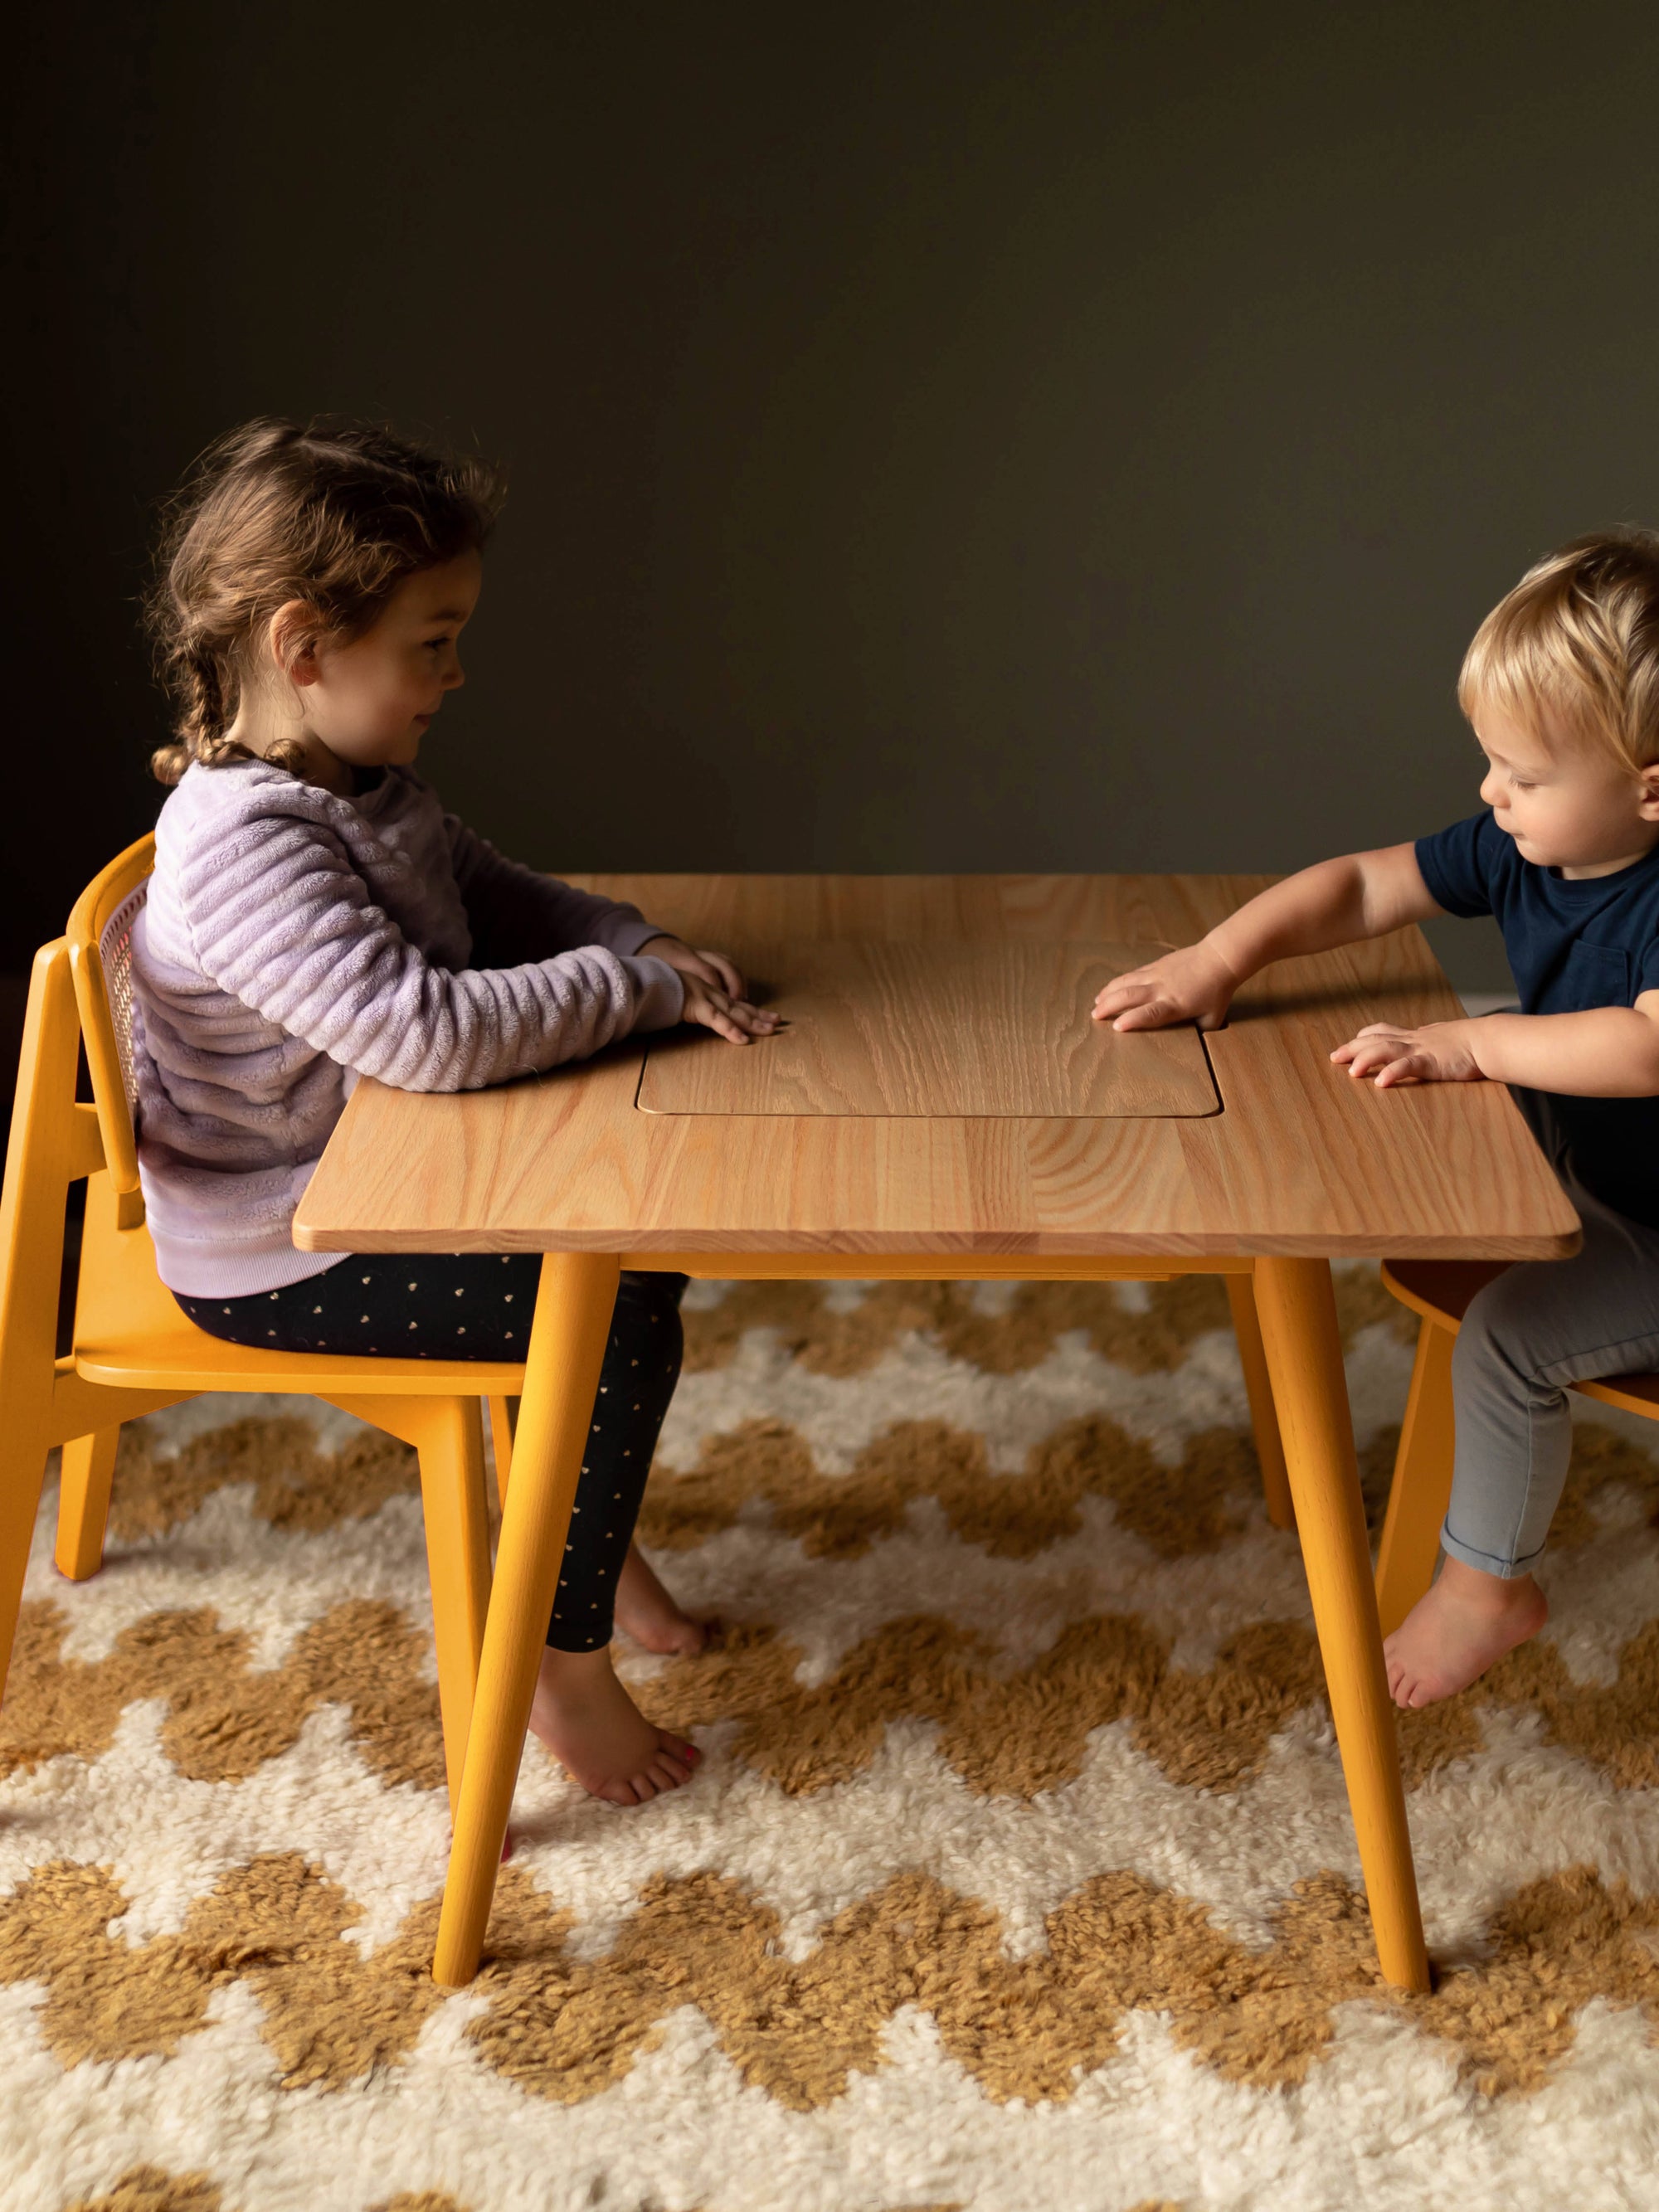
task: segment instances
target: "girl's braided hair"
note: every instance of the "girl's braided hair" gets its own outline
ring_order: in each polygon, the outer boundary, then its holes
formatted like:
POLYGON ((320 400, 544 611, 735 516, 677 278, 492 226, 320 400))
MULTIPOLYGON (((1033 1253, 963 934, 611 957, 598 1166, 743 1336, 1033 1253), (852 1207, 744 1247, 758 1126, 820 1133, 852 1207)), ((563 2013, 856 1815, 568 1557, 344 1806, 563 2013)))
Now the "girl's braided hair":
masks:
MULTIPOLYGON (((249 755, 229 734, 259 635, 280 607, 297 599, 317 611, 316 635, 346 641, 365 633, 404 577, 483 546, 505 495, 500 471, 476 456, 448 456, 376 426, 265 418, 248 422, 216 441, 197 461, 166 510, 145 615, 160 676, 175 701, 174 741, 153 751, 151 771, 164 784, 175 784, 193 761, 211 766, 249 755)), ((301 765, 299 748, 278 744, 266 757, 295 772, 301 765)))

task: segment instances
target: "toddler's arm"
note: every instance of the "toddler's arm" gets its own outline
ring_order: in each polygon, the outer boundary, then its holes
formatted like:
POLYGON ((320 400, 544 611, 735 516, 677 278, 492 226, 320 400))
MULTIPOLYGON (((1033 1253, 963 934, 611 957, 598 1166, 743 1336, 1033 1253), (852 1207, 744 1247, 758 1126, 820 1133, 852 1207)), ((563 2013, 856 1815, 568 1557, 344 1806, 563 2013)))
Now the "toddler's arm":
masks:
POLYGON ((1492 1079, 1571 1097, 1645 1097, 1659 1094, 1659 990, 1643 993, 1633 1007, 1611 1006, 1553 1015, 1498 1014, 1406 1030, 1388 1024, 1373 1024, 1330 1055, 1356 1077, 1370 1077, 1379 1087, 1430 1081, 1492 1079))
POLYGON ((1425 883, 1411 843, 1329 860, 1294 874, 1247 902, 1198 942, 1115 979, 1097 994, 1093 1017, 1124 1031, 1192 1020, 1205 1030, 1218 1028, 1238 988, 1259 969, 1274 959, 1310 953, 1381 934, 1440 913, 1425 883))

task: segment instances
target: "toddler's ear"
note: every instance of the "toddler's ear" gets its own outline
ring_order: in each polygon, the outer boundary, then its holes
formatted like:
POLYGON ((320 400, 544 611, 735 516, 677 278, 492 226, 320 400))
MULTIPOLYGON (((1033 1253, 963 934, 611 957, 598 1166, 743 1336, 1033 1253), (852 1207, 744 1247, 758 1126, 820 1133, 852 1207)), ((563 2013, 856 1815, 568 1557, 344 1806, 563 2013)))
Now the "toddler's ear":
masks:
POLYGON ((1647 765, 1638 772, 1642 788, 1638 804, 1638 811, 1644 820, 1659 823, 1659 762, 1647 765))

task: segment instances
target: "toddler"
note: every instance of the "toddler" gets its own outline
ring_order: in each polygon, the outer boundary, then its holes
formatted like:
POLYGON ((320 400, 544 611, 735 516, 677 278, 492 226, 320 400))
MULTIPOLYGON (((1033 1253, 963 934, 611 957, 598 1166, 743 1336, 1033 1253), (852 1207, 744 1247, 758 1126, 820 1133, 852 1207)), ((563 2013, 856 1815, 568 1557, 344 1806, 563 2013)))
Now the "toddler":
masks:
POLYGON ((1480 813, 1413 843, 1330 860, 1293 876, 1246 904, 1200 942, 1116 980, 1099 994, 1094 1014, 1124 1030, 1187 1020, 1217 1027, 1241 983, 1269 961, 1372 936, 1440 914, 1498 918, 1522 1010, 1407 1030, 1375 1024, 1333 1051, 1332 1060, 1376 1085, 1492 1079, 1507 1084, 1583 1218, 1583 1249, 1570 1261, 1513 1265, 1472 1302, 1455 1345, 1455 1467, 1437 1581, 1386 1644, 1389 1687, 1401 1706, 1421 1706, 1460 1690, 1545 1624, 1548 1606, 1534 1577, 1571 1455, 1566 1385, 1588 1376, 1659 1369, 1659 534, 1632 528, 1579 539, 1534 567, 1483 622, 1466 655, 1457 694, 1486 760, 1480 813))
MULTIPOLYGON (((296 1251, 289 1232, 297 1202, 359 1075, 430 1092, 474 1088, 584 1057, 628 1034, 692 1021, 740 1045, 775 1028, 723 954, 694 951, 627 905, 586 894, 506 859, 442 808, 410 765, 446 696, 463 682, 458 640, 480 595, 483 549, 501 499, 501 481, 478 460, 448 459, 380 429, 265 421, 232 431, 199 461, 170 512, 149 611, 161 663, 179 708, 175 741, 154 754, 154 773, 172 789, 157 821, 155 868, 133 945, 133 1043, 143 1188, 161 1276, 193 1322, 219 1338, 275 1349, 440 1358, 522 1359, 540 1273, 538 1255, 319 1255, 296 1251)), ((586 1790, 623 1805, 641 1802, 688 1779, 695 1748, 646 1722, 615 1678, 607 1654, 614 1616, 652 1650, 695 1650, 702 1632, 670 1599, 629 1540, 657 1436, 679 1370, 681 1276, 624 1273, 604 1365, 610 1416, 589 1449, 559 1584, 531 1726, 586 1790)))

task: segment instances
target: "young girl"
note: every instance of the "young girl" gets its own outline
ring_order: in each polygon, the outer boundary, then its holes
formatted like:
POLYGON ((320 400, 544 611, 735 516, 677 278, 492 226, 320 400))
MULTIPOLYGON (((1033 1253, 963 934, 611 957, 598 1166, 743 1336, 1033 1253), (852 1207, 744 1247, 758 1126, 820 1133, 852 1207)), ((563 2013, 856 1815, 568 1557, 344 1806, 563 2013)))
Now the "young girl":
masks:
POLYGON ((1200 943, 1120 978, 1100 994, 1094 1012, 1123 1030, 1185 1020, 1216 1027, 1240 983, 1271 960, 1379 934, 1438 914, 1497 916, 1523 1011, 1404 1030, 1376 1024, 1334 1050, 1332 1060, 1376 1085, 1488 1079, 1508 1083, 1583 1218, 1583 1249, 1570 1261, 1511 1266, 1471 1303, 1455 1344, 1455 1468, 1438 1579, 1386 1645, 1390 1688, 1401 1706, 1420 1706, 1463 1688, 1547 1621, 1548 1604, 1533 1574, 1563 1488, 1571 1443, 1566 1386, 1590 1376, 1659 1369, 1659 534, 1627 529, 1577 540, 1531 570, 1481 624, 1465 659, 1458 695, 1486 758, 1480 814, 1412 843, 1330 860, 1291 877, 1245 905, 1200 943))
MULTIPOLYGON (((499 478, 477 460, 447 459, 381 430, 266 421, 232 431, 199 461, 172 508, 149 611, 161 667, 179 704, 176 741, 154 754, 154 773, 173 788, 157 822, 155 870, 134 944, 134 1044, 143 1188, 161 1278, 197 1325, 228 1340, 276 1349, 489 1360, 523 1357, 538 1280, 538 1255, 324 1256, 297 1252, 289 1234, 295 1206, 360 1074, 416 1091, 471 1089, 585 1056, 629 1033, 696 1022, 741 1045, 775 1029, 724 955, 694 951, 627 905, 587 895, 507 860, 442 808, 410 766, 446 695, 464 681, 457 642, 480 594, 483 548, 502 495, 499 478)), ((647 1723, 614 1677, 608 1656, 613 1615, 653 1650, 695 1650, 702 1632, 671 1600, 629 1542, 641 1492, 680 1363, 679 1276, 623 1273, 600 1387, 625 1419, 605 1420, 581 1474, 573 1530, 548 1637, 531 1727, 588 1790, 622 1804, 639 1803, 688 1779, 695 1748, 647 1723)))

